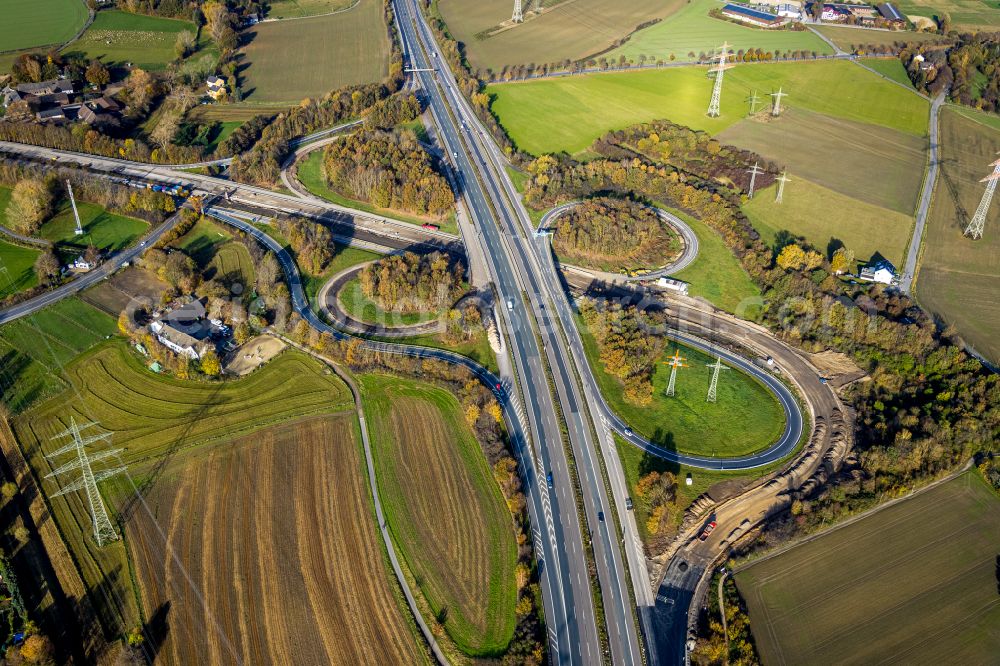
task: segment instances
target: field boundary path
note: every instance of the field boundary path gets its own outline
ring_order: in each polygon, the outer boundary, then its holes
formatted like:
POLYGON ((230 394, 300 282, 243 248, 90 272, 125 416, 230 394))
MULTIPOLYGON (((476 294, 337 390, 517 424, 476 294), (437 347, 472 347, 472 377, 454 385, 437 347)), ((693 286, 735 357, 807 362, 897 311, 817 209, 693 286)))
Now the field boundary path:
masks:
POLYGON ((820 530, 779 548, 763 556, 741 564, 733 568, 729 573, 735 574, 761 562, 774 558, 792 549, 805 544, 855 523, 892 506, 922 494, 959 476, 972 468, 974 462, 971 457, 961 467, 947 475, 909 493, 883 502, 867 510, 838 522, 825 529, 820 530))
POLYGON ((305 16, 295 16, 276 18, 266 18, 257 22, 257 24, 278 22, 309 19, 317 18, 345 13, 354 9, 363 1, 361 0, 355 0, 350 6, 330 12, 305 16))
POLYGON ((806 24, 807 29, 818 37, 834 50, 834 54, 839 56, 843 55, 847 55, 847 53, 828 37, 820 32, 812 25, 806 24))
POLYGON ((297 349, 311 355, 327 365, 345 382, 351 391, 360 425, 370 489, 374 504, 379 531, 394 571, 395 576, 405 596, 408 605, 437 662, 443 666, 447 666, 448 662, 440 648, 433 634, 421 615, 414 596, 401 569, 389 532, 383 510, 379 493, 368 431, 359 389, 351 376, 328 358, 277 333, 279 338, 297 349))
POLYGON ((4 226, 0 226, 0 232, 19 243, 45 249, 52 247, 53 243, 47 240, 39 238, 23 235, 4 226))
POLYGON ((931 204, 936 182, 939 165, 939 147, 938 143, 939 113, 945 99, 947 88, 936 96, 931 105, 929 124, 929 159, 928 166, 921 192, 920 202, 915 218, 914 230, 908 249, 902 276, 899 282, 899 290, 909 295, 916 277, 917 267, 928 212, 931 204))

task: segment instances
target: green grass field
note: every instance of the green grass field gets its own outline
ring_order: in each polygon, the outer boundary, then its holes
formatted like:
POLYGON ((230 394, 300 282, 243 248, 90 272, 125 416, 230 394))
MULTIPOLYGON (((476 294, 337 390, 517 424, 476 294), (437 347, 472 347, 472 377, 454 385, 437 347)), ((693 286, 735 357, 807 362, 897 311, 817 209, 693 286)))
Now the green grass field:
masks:
POLYGON ((902 12, 907 15, 916 15, 931 18, 949 13, 954 29, 978 31, 994 31, 1000 28, 1000 6, 993 0, 901 0, 897 5, 902 12))
POLYGON ((79 39, 67 48, 67 52, 81 52, 88 58, 101 60, 107 64, 123 64, 130 61, 134 66, 153 71, 164 69, 168 63, 175 59, 174 46, 178 33, 186 30, 196 34, 196 26, 187 21, 134 14, 116 10, 103 10, 98 13, 93 23, 79 39))
POLYGON ((622 46, 606 55, 609 61, 617 62, 621 55, 637 63, 640 56, 645 56, 649 61, 668 60, 672 55, 677 60, 696 60, 703 54, 710 55, 726 41, 734 52, 756 48, 768 51, 804 51, 830 55, 834 51, 820 38, 808 30, 798 31, 757 28, 738 24, 709 16, 709 10, 723 6, 715 0, 690 0, 680 11, 661 22, 637 32, 622 46))
POLYGON ((86 22, 88 15, 86 6, 79 0, 5 0, 0 8, 4 19, 0 23, 0 51, 11 51, 51 45, 58 45, 71 39, 86 22))
POLYGON ((490 86, 487 91, 494 96, 493 109, 518 147, 533 154, 565 151, 572 154, 584 150, 604 132, 662 118, 716 134, 742 120, 749 110, 747 100, 754 91, 763 96, 780 87, 789 94, 783 101, 785 108, 799 108, 847 120, 881 126, 917 136, 926 135, 930 104, 916 95, 846 61, 821 61, 738 66, 727 72, 720 118, 710 118, 705 114, 711 96, 712 82, 705 67, 688 67, 620 73, 606 73, 490 86))
MULTIPOLYGON (((143 471, 133 479, 140 489, 155 484, 158 470, 188 448, 226 440, 305 415, 335 413, 351 409, 352 401, 345 385, 320 364, 299 352, 287 351, 248 378, 223 382, 187 381, 154 374, 145 368, 144 361, 120 339, 91 349, 68 364, 64 373, 70 385, 65 391, 16 418, 12 425, 26 458, 38 477, 42 477, 60 462, 48 461, 43 455, 60 445, 51 438, 66 426, 71 415, 78 423, 97 421, 103 430, 113 432, 112 445, 125 448, 122 461, 143 471)), ((114 633, 123 632, 139 622, 135 595, 128 572, 129 567, 122 541, 98 548, 91 538, 90 520, 83 496, 75 492, 49 501, 53 513, 104 625, 114 633)), ((135 495, 127 476, 102 484, 110 507, 119 507, 135 495)), ((44 492, 53 494, 60 485, 50 480, 43 483, 44 492)))
POLYGON ((75 235, 75 221, 72 210, 68 204, 63 205, 57 214, 43 224, 37 235, 56 244, 60 248, 74 254, 92 244, 100 250, 114 252, 120 250, 130 245, 138 238, 148 231, 148 224, 143 221, 107 212, 104 208, 94 204, 78 202, 77 207, 84 233, 81 237, 75 235))
POLYGON ((894 57, 890 58, 871 58, 860 58, 859 62, 875 70, 889 79, 902 84, 910 88, 913 87, 905 68, 900 60, 894 57))
POLYGON ((1000 652, 1000 597, 997 593, 997 535, 1000 531, 1000 497, 986 484, 977 470, 971 470, 953 480, 739 571, 734 577, 748 607, 751 627, 763 664, 891 663, 895 664, 990 663, 1000 652))
POLYGON ((278 0, 270 3, 266 18, 274 19, 297 18, 319 15, 346 9, 355 4, 356 0, 278 0))
POLYGON ((216 252, 204 274, 204 278, 218 280, 230 287, 233 291, 241 293, 245 290, 252 289, 255 283, 255 270, 252 258, 246 246, 241 243, 231 242, 221 246, 216 252))
POLYGON ((671 210, 689 224, 699 241, 699 252, 695 261, 688 267, 672 276, 689 283, 689 293, 693 296, 701 296, 719 308, 746 318, 754 319, 758 311, 760 292, 743 269, 738 260, 726 246, 719 235, 702 222, 678 210, 671 210))
POLYGON ((585 351, 603 395, 614 410, 638 433, 666 448, 690 454, 732 457, 761 450, 777 440, 784 428, 783 412, 775 397, 755 379, 737 370, 720 373, 717 403, 706 403, 706 396, 712 372, 706 365, 715 360, 699 351, 670 341, 661 362, 678 349, 690 367, 679 369, 675 397, 664 396, 670 372, 666 365, 658 363, 654 374, 652 403, 645 407, 638 407, 625 401, 621 382, 604 371, 595 339, 578 319, 585 351))
MULTIPOLYGON (((934 33, 903 31, 864 30, 848 27, 829 25, 813 26, 821 33, 832 41, 845 51, 851 51, 856 46, 875 45, 879 46, 914 43, 924 44, 948 42, 948 38, 934 33)), ((901 7, 902 3, 898 3, 896 7, 901 7)))
POLYGON ((65 366, 74 358, 115 333, 117 329, 115 319, 77 298, 68 298, 33 314, 16 320, 0 327, 0 399, 14 413, 22 412, 36 402, 51 396, 65 387, 61 377, 65 366))
POLYGON ((632 0, 626 3, 608 3, 601 0, 574 0, 562 3, 546 2, 546 6, 556 6, 553 10, 528 20, 511 29, 483 39, 476 36, 510 19, 512 5, 506 2, 471 0, 438 0, 437 7, 454 38, 463 43, 470 63, 475 69, 500 71, 505 65, 559 63, 566 59, 577 60, 607 49, 634 30, 640 23, 674 14, 682 5, 681 0, 632 0))
POLYGON ((460 403, 447 391, 425 383, 382 375, 360 376, 363 398, 370 423, 378 483, 390 530, 419 588, 436 616, 444 619, 444 629, 462 652, 473 655, 502 653, 513 636, 517 592, 514 572, 517 556, 514 528, 509 510, 478 443, 463 416, 460 403))
POLYGON ((994 117, 964 109, 962 114, 950 107, 942 110, 940 118, 941 166, 923 240, 922 255, 916 282, 917 298, 924 307, 947 322, 956 325, 963 338, 980 352, 995 361, 1000 361, 1000 296, 1000 207, 995 200, 988 213, 983 238, 975 241, 964 236, 964 231, 979 203, 986 186, 978 181, 990 172, 989 164, 996 159, 1000 146, 1000 130, 993 128, 994 117), (972 119, 982 118, 982 123, 972 119))
POLYGON ((355 278, 345 284, 339 293, 338 297, 346 312, 359 321, 369 323, 375 323, 387 326, 395 326, 417 324, 435 319, 439 313, 435 312, 414 312, 410 313, 388 312, 384 310, 362 292, 359 279, 355 278))
POLYGON ((199 220, 182 236, 172 242, 171 246, 181 250, 193 259, 198 266, 203 269, 207 268, 218 250, 232 239, 232 235, 222 226, 209 218, 204 217, 199 220))
POLYGON ((912 231, 913 217, 869 204, 831 190, 790 172, 791 181, 786 184, 782 204, 775 203, 775 187, 761 191, 741 208, 767 243, 773 246, 779 232, 786 231, 797 237, 801 236, 821 252, 831 255, 828 249, 837 249, 834 240, 839 240, 849 249, 854 251, 857 259, 865 261, 877 252, 900 267, 912 231))
POLYGON ((317 97, 344 85, 379 81, 387 72, 389 49, 387 31, 382 14, 382 4, 377 0, 361 0, 358 6, 344 13, 304 20, 270 22, 259 24, 249 29, 252 39, 241 51, 240 58, 246 67, 241 74, 244 99, 254 103, 280 102, 294 104, 307 97, 317 97))
POLYGON ((297 174, 299 182, 312 194, 336 204, 355 209, 383 215, 401 221, 419 225, 431 222, 438 225, 442 231, 458 234, 458 225, 454 213, 444 220, 422 218, 391 209, 380 209, 368 203, 345 197, 328 186, 325 181, 322 170, 323 158, 323 150, 315 150, 297 163, 297 174))
POLYGON ((0 276, 0 299, 35 286, 38 281, 33 266, 40 253, 38 250, 16 245, 0 240, 0 265, 4 270, 0 276))

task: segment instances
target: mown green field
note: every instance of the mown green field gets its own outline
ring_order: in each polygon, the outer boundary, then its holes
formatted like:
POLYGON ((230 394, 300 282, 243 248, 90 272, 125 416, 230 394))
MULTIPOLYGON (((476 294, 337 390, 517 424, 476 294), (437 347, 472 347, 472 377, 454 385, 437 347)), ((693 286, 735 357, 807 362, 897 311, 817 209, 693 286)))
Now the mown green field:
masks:
POLYGON ((346 9, 354 5, 357 0, 276 0, 268 5, 267 19, 298 18, 323 14, 346 9))
MULTIPOLYGON (((682 6, 682 0, 633 0, 623 3, 609 3, 602 0, 574 0, 566 2, 545 2, 552 10, 503 32, 484 38, 480 35, 510 19, 513 4, 502 0, 438 0, 436 7, 454 38, 464 44, 467 56, 474 69, 499 71, 506 65, 560 63, 566 59, 578 60, 605 50, 630 33, 639 25, 653 19, 669 16, 682 6)), ((525 9, 535 6, 524 2, 525 9)))
POLYGON ((98 12, 94 21, 81 38, 68 47, 67 52, 81 52, 88 58, 101 60, 106 64, 124 65, 127 61, 138 67, 153 71, 164 69, 168 63, 175 59, 174 45, 178 34, 185 30, 197 35, 195 24, 186 21, 134 14, 116 10, 103 10, 98 12))
POLYGON ((747 604, 754 638, 763 663, 811 664, 862 663, 956 663, 977 664, 992 662, 1000 651, 1000 597, 997 592, 997 535, 1000 531, 1000 498, 974 469, 960 477, 736 572, 735 580, 747 604))
POLYGON ((226 228, 209 218, 203 217, 196 222, 186 233, 174 241, 171 246, 181 250, 193 259, 197 265, 203 269, 209 265, 219 248, 226 244, 233 237, 226 228))
POLYGON ((220 281, 235 292, 241 294, 247 290, 252 289, 255 283, 255 271, 253 260, 247 247, 241 243, 231 242, 219 247, 203 275, 205 279, 212 279, 220 281))
POLYGON ((870 68, 875 70, 889 79, 902 84, 913 89, 912 83, 901 61, 897 57, 887 58, 872 58, 860 58, 859 62, 870 68))
POLYGON ((639 407, 625 401, 621 381, 605 372, 595 339, 582 322, 578 320, 585 351, 602 394, 609 404, 636 432, 665 448, 688 454, 728 457, 747 454, 763 449, 777 440, 784 428, 784 413, 774 395, 755 379, 737 370, 721 371, 718 385, 716 403, 705 402, 712 372, 706 365, 716 360, 702 352, 670 341, 660 361, 664 361, 678 349, 689 367, 679 369, 674 397, 667 397, 665 393, 671 369, 661 362, 657 364, 653 379, 653 394, 651 405, 639 407))
POLYGON ((946 13, 951 17, 953 28, 976 31, 995 30, 1000 29, 1000 6, 993 0, 900 0, 897 6, 905 15, 917 15, 932 18, 941 16, 946 13))
POLYGON ((801 237, 829 257, 839 245, 834 241, 839 241, 855 253, 857 260, 866 261, 877 252, 898 266, 902 265, 903 255, 912 233, 913 217, 869 204, 821 186, 803 177, 796 172, 790 172, 781 204, 775 202, 776 187, 772 187, 758 192, 742 209, 766 242, 773 247, 780 232, 789 232, 795 237, 801 237))
POLYGON ((672 276, 689 283, 689 295, 703 297, 717 307, 745 318, 754 319, 759 309, 760 291, 743 269, 738 260, 726 246, 719 235, 702 222, 678 210, 670 210, 689 224, 698 239, 700 253, 691 265, 672 276))
POLYGON ((58 45, 71 39, 86 22, 88 15, 86 6, 79 0, 4 0, 0 9, 3 19, 0 23, 0 51, 13 51, 51 45, 58 45))
POLYGON ((994 117, 964 109, 962 114, 951 108, 944 108, 940 117, 941 166, 923 240, 922 254, 916 281, 917 298, 926 309, 957 327, 963 338, 980 352, 995 361, 1000 361, 1000 273, 1000 207, 995 199, 987 215, 983 239, 973 241, 963 234, 985 191, 985 184, 978 181, 991 172, 990 163, 995 160, 1000 149, 1000 131, 989 124, 994 117))
POLYGON ((57 214, 44 223, 39 231, 38 236, 57 244, 59 248, 69 251, 83 250, 90 244, 101 250, 115 252, 128 246, 148 231, 148 224, 143 221, 107 212, 103 207, 91 203, 78 202, 77 207, 84 233, 80 236, 75 236, 75 221, 72 210, 68 203, 62 206, 57 214))
POLYGON ((65 367, 72 359, 115 333, 117 329, 115 319, 77 298, 68 298, 40 311, 9 323, 0 328, 0 399, 14 413, 22 412, 38 401, 47 398, 66 387, 61 378, 65 367))
POLYGON ((513 572, 518 557, 511 514, 474 435, 467 424, 458 401, 448 391, 424 383, 381 375, 366 375, 359 378, 364 404, 371 426, 373 450, 379 486, 389 528, 417 585, 450 637, 461 651, 470 655, 489 655, 504 651, 513 636, 517 590, 513 572))
POLYGON ((251 41, 241 49, 240 57, 246 68, 241 74, 244 99, 254 103, 284 103, 295 104, 307 97, 317 97, 344 85, 379 81, 387 72, 389 49, 388 33, 382 15, 382 3, 378 0, 362 0, 355 8, 339 14, 300 20, 262 23, 243 31, 243 37, 251 41))
POLYGON ((803 51, 820 54, 830 54, 834 52, 824 41, 808 30, 797 31, 759 28, 738 24, 710 16, 708 11, 724 6, 715 0, 690 0, 680 11, 661 22, 637 32, 623 45, 607 54, 608 61, 617 62, 621 55, 637 63, 642 55, 649 61, 668 60, 697 60, 704 54, 709 56, 725 42, 729 44, 733 52, 757 48, 767 51, 803 51))
POLYGON ((439 226, 442 231, 458 234, 458 224, 453 212, 446 220, 425 219, 391 209, 380 209, 368 203, 345 197, 327 185, 323 175, 323 150, 317 150, 310 153, 296 164, 296 171, 299 182, 312 194, 336 204, 355 209, 383 215, 401 221, 421 225, 429 221, 439 226))
MULTIPOLYGON (((135 500, 134 481, 140 489, 155 483, 159 469, 187 448, 221 441, 306 415, 334 413, 353 408, 348 388, 320 364, 302 353, 287 351, 248 378, 223 382, 181 380, 149 372, 140 356, 128 348, 124 340, 117 339, 87 351, 67 364, 64 375, 70 385, 65 391, 14 419, 12 426, 30 466, 39 479, 64 460, 52 461, 43 456, 61 445, 51 438, 66 427, 71 416, 79 423, 97 421, 103 431, 113 433, 111 445, 125 448, 120 460, 145 470, 139 478, 120 477, 104 485, 110 507, 122 510, 135 500)), ((49 500, 52 510, 104 625, 114 633, 125 632, 140 621, 122 541, 98 549, 92 538, 90 520, 84 497, 78 492, 49 500)), ((42 489, 50 495, 66 482, 45 481, 42 489)), ((60 329, 44 325, 46 333, 60 329)))
POLYGON ((748 98, 755 90, 760 97, 782 88, 789 95, 782 101, 785 108, 799 108, 857 122, 873 124, 918 136, 926 134, 929 102, 851 63, 843 61, 820 61, 738 66, 726 73, 719 119, 706 116, 713 83, 704 67, 697 66, 621 73, 606 73, 488 86, 488 91, 494 98, 492 108, 518 147, 533 154, 565 151, 572 154, 582 151, 604 132, 662 118, 716 134, 742 120, 749 111, 748 98))
POLYGON ((38 250, 16 245, 0 240, 0 299, 23 290, 29 289, 37 284, 38 281, 33 266, 40 253, 38 250))

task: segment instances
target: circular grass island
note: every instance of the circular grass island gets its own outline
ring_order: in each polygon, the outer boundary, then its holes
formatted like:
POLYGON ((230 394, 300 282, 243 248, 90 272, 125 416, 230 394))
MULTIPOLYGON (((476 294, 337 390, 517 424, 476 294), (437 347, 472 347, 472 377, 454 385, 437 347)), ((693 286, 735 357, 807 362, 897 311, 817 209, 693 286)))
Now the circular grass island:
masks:
POLYGON ((655 269, 671 263, 680 256, 684 248, 683 241, 676 229, 653 208, 630 200, 607 197, 595 197, 575 205, 558 215, 555 221, 552 244, 560 263, 608 272, 625 273, 646 269, 655 269))
POLYGON ((662 448, 689 455, 721 457, 735 457, 747 455, 763 450, 778 440, 784 431, 786 420, 784 412, 776 396, 756 378, 724 363, 718 382, 716 403, 710 403, 706 400, 713 370, 708 367, 716 358, 670 339, 657 363, 652 379, 653 389, 651 403, 642 407, 625 400, 622 382, 605 371, 594 340, 590 334, 584 334, 584 344, 596 378, 609 405, 636 433, 662 448), (671 369, 665 362, 677 351, 687 366, 678 368, 674 396, 665 396, 671 369))

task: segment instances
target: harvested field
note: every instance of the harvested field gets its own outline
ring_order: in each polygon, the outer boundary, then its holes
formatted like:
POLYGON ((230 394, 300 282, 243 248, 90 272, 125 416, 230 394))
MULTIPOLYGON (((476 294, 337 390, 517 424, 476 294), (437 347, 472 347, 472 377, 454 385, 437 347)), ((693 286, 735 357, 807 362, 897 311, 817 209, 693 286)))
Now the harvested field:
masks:
MULTIPOLYGON (((112 446, 125 448, 120 460, 134 471, 131 476, 119 476, 102 483, 102 492, 114 511, 111 519, 129 517, 136 508, 134 483, 146 493, 155 486, 167 464, 202 450, 207 443, 215 443, 305 416, 342 412, 353 405, 348 391, 326 368, 299 352, 288 352, 248 378, 223 382, 180 380, 149 372, 138 357, 121 340, 101 345, 71 362, 64 373, 71 386, 67 391, 15 418, 11 424, 26 458, 38 478, 46 476, 57 463, 42 456, 60 445, 51 438, 66 427, 71 416, 79 423, 98 421, 102 430, 113 433, 112 446)), ((50 500, 51 511, 72 554, 107 634, 117 636, 139 622, 124 546, 120 541, 99 549, 91 537, 90 520, 84 496, 77 492, 50 500)), ((42 490, 50 495, 66 482, 44 481, 42 490)))
MULTIPOLYGON (((779 118, 749 119, 742 120, 717 135, 720 141, 753 151, 786 167, 791 172, 812 182, 854 199, 911 216, 915 211, 924 172, 919 166, 926 161, 927 140, 923 137, 880 126, 837 118, 826 114, 793 107, 785 110, 779 118)), ((794 187, 790 185, 785 191, 791 193, 794 187)))
POLYGON ((995 362, 1000 360, 1000 262, 1000 207, 995 199, 987 217, 983 239, 973 241, 962 234, 983 195, 985 184, 978 181, 988 174, 1000 148, 1000 131, 977 121, 979 117, 990 121, 992 117, 966 110, 964 115, 945 107, 940 116, 941 166, 923 241, 922 255, 916 282, 917 298, 923 306, 949 324, 954 324, 963 338, 980 352, 995 362))
POLYGON ((353 415, 311 418, 268 429, 171 463, 125 528, 147 618, 164 617, 169 627, 158 661, 163 663, 408 664, 428 663, 410 619, 401 611, 395 581, 390 579, 374 521, 353 415))
POLYGON ((447 391, 422 383, 378 374, 360 377, 366 412, 371 421, 373 451, 382 499, 393 538, 419 588, 436 617, 445 616, 444 628, 461 651, 470 655, 489 655, 504 651, 513 636, 517 590, 514 578, 517 550, 511 515, 478 443, 463 416, 459 402, 447 391))
POLYGON ((982 664, 992 662, 1000 651, 1000 597, 997 593, 996 564, 996 535, 1000 533, 1000 499, 975 469, 957 478, 740 570, 734 577, 749 609, 752 632, 764 664, 914 664, 982 664))
POLYGON ((946 13, 950 15, 954 29, 960 30, 983 31, 992 31, 1000 29, 1000 7, 995 1, 973 0, 900 0, 897 6, 903 13, 908 15, 912 14, 929 17, 939 17, 946 13))
POLYGON ((116 317, 133 302, 142 305, 159 303, 168 285, 151 272, 142 268, 131 266, 116 273, 108 279, 82 293, 80 298, 111 315, 116 317))
MULTIPOLYGON (((892 46, 910 44, 948 43, 949 38, 938 34, 903 31, 864 30, 855 28, 830 25, 819 25, 814 28, 830 39, 841 48, 845 50, 851 50, 855 47, 867 45, 881 46, 885 45, 892 46)), ((900 7, 906 2, 902 2, 896 5, 900 7)))
POLYGON ((268 22, 259 24, 242 33, 243 38, 251 41, 241 50, 240 59, 246 65, 241 75, 244 100, 251 102, 296 104, 306 97, 317 97, 341 86, 379 81, 386 74, 389 51, 388 33, 382 14, 382 3, 378 0, 361 0, 357 6, 343 13, 301 20, 268 22))
POLYGON ((358 0, 276 0, 268 5, 267 19, 298 18, 323 14, 343 10, 352 6, 358 0))
POLYGON ((681 0, 632 0, 626 3, 608 3, 601 0, 570 0, 562 2, 545 2, 553 9, 537 17, 530 17, 522 24, 484 39, 479 35, 510 19, 512 4, 503 0, 438 0, 438 10, 452 35, 465 46, 467 56, 474 69, 500 71, 505 65, 557 63, 567 59, 577 60, 609 48, 644 22, 667 16, 677 11, 682 5, 681 0))
POLYGON ((248 374, 270 361, 286 348, 287 344, 280 339, 270 335, 261 335, 253 338, 231 352, 223 364, 226 373, 240 376, 248 374))

